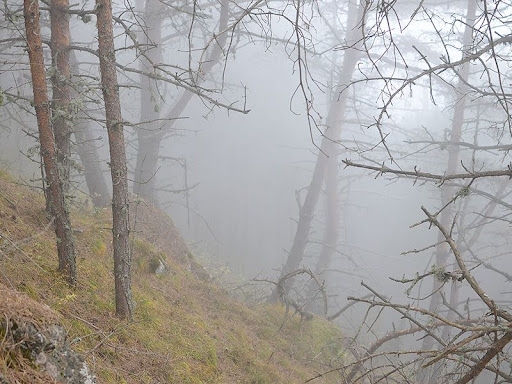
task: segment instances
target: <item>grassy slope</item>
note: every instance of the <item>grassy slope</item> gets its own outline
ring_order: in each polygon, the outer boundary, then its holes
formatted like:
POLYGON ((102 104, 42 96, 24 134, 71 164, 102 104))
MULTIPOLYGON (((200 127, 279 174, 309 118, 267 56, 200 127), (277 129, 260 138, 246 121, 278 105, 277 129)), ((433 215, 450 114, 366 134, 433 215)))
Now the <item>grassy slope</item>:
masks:
MULTIPOLYGON (((285 310, 281 306, 260 304, 249 307, 235 300, 221 287, 199 278, 192 272, 181 254, 183 243, 169 219, 145 207, 140 213, 147 225, 140 224, 134 241, 133 290, 137 305, 135 321, 121 322, 114 315, 112 266, 110 240, 110 214, 108 210, 77 210, 73 212, 73 222, 76 232, 79 282, 76 290, 69 289, 56 271, 57 261, 53 232, 45 217, 43 196, 15 183, 5 174, 0 174, 0 282, 58 311, 75 349, 83 353, 101 383, 300 383, 320 372, 338 365, 343 357, 341 334, 336 327, 321 319, 301 322, 298 316, 289 316, 283 325, 285 310), (171 272, 160 276, 151 273, 151 267, 159 258, 164 259, 171 272)), ((332 374, 314 381, 314 383, 334 383, 340 377, 332 374)))

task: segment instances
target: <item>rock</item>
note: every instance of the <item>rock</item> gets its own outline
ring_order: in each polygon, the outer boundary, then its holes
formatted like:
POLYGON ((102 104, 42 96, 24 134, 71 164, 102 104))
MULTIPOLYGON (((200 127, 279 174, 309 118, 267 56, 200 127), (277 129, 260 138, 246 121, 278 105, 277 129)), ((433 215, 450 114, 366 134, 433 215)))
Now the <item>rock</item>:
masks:
POLYGON ((88 384, 96 384, 96 378, 91 374, 83 357, 71 349, 65 328, 60 323, 60 315, 45 305, 35 301, 24 294, 8 288, 0 284, 0 341, 0 359, 8 356, 11 363, 8 369, 0 373, 0 384, 29 383, 33 384, 37 383, 88 384))
POLYGON ((65 329, 60 325, 55 324, 47 326, 43 330, 38 330, 35 325, 29 322, 20 324, 11 319, 9 328, 12 330, 12 338, 14 342, 35 365, 43 372, 50 376, 58 382, 68 384, 96 384, 95 376, 90 373, 87 365, 83 357, 71 349, 68 341, 65 329))
POLYGON ((154 273, 157 275, 161 275, 166 273, 168 270, 166 266, 163 262, 162 259, 157 260, 159 261, 157 268, 156 268, 154 273))

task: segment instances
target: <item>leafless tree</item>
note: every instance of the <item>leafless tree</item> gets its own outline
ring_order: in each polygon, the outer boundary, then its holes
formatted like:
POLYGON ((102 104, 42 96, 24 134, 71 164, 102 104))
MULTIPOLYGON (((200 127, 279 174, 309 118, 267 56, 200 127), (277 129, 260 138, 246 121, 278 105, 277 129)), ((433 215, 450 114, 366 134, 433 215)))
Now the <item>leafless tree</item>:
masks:
MULTIPOLYGON (((213 33, 213 39, 207 41, 196 68, 192 62, 193 45, 196 44, 196 29, 203 26, 199 16, 199 8, 211 8, 212 4, 195 4, 190 13, 177 12, 174 6, 168 6, 159 1, 149 0, 139 7, 142 14, 140 22, 139 44, 141 104, 140 124, 136 130, 138 145, 133 192, 154 204, 158 204, 156 183, 160 148, 165 137, 171 134, 176 123, 182 116, 191 99, 197 95, 201 97, 210 92, 206 88, 202 88, 212 69, 222 61, 227 59, 228 45, 232 26, 228 26, 231 10, 229 1, 219 1, 218 11, 214 8, 212 12, 218 12, 218 27, 213 33), (165 93, 166 83, 162 81, 168 70, 168 64, 162 58, 163 38, 181 40, 186 39, 190 47, 188 65, 180 69, 181 73, 178 80, 182 82, 177 94, 168 102, 170 95, 165 93), (180 30, 172 37, 161 36, 169 23, 174 26, 180 25, 180 30)), ((231 106, 223 106, 244 113, 249 111, 231 106)), ((221 104, 212 100, 206 100, 214 107, 221 104)))
POLYGON ((508 184, 492 180, 498 177, 510 178, 512 172, 503 152, 510 150, 510 86, 508 69, 510 35, 497 32, 512 18, 508 2, 469 1, 463 10, 459 4, 446 7, 436 2, 423 2, 419 5, 376 2, 369 7, 370 16, 363 34, 365 58, 360 66, 359 78, 352 82, 351 89, 371 83, 380 84, 379 109, 374 112, 375 120, 367 125, 376 131, 377 140, 347 156, 343 162, 349 168, 370 170, 374 177, 402 178, 420 185, 435 184, 441 191, 442 198, 437 209, 421 208, 425 218, 412 226, 426 225, 439 231, 436 243, 405 253, 409 255, 435 250, 436 259, 424 272, 412 277, 394 278, 398 282, 407 286, 404 300, 391 300, 365 283, 364 287, 373 297, 364 299, 353 297, 348 299, 368 305, 362 327, 372 332, 384 312, 390 309, 409 322, 410 328, 390 331, 388 335, 376 338, 375 344, 380 348, 391 340, 408 339, 401 347, 388 348, 379 352, 371 345, 340 370, 347 373, 348 380, 358 382, 370 378, 371 383, 388 379, 403 382, 442 382, 465 383, 476 380, 487 371, 489 382, 512 382, 507 367, 509 360, 508 345, 511 340, 509 304, 492 295, 484 279, 486 258, 499 251, 499 245, 489 254, 485 236, 494 236, 484 228, 508 215, 509 206, 504 196, 508 196, 508 184), (443 133, 435 129, 425 130, 427 138, 406 140, 412 147, 397 149, 388 122, 405 95, 411 94, 424 86, 432 102, 452 100, 451 128, 443 133), (433 287, 428 295, 420 295, 418 286, 432 278, 433 287), (407 31, 423 21, 422 34, 411 33, 409 41, 407 31), (437 45, 424 43, 426 35, 436 41, 437 45), (414 333, 423 341, 422 345, 409 337, 414 333), (387 155, 375 151, 374 147, 382 147, 387 155), (441 49, 443 54, 434 54, 434 47, 441 49), (497 204, 501 205, 502 216, 498 214, 497 204), (425 300, 431 303, 424 308, 425 300))
MULTIPOLYGON (((330 106, 311 182, 299 211, 299 217, 293 243, 284 266, 281 271, 281 278, 300 267, 308 241, 316 206, 319 198, 327 169, 329 169, 329 177, 328 181, 330 193, 335 193, 337 187, 332 183, 336 181, 338 146, 349 93, 341 91, 350 84, 353 73, 360 55, 362 40, 362 31, 364 27, 367 3, 363 1, 357 6, 355 2, 350 2, 347 13, 346 48, 333 95, 335 95, 330 106)), ((328 235, 326 253, 322 258, 321 265, 325 265, 329 258, 329 253, 334 249, 332 244, 336 242, 336 235, 331 231, 336 231, 336 226, 331 222, 328 235)), ((275 290, 269 300, 274 301, 279 298, 275 290)), ((330 212, 330 220, 336 222, 336 216, 334 212, 330 212)), ((294 281, 290 281, 287 290, 294 281)), ((330 195, 331 200, 335 195, 330 195)))

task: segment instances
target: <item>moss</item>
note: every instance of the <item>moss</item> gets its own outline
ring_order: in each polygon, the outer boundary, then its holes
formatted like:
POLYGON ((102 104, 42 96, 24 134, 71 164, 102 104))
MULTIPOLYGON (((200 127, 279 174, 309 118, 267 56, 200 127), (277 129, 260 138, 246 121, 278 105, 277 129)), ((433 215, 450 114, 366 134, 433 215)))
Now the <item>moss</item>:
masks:
POLYGON ((133 242, 133 251, 138 254, 138 256, 142 257, 146 256, 150 256, 156 252, 156 250, 152 244, 145 240, 136 238, 133 242))

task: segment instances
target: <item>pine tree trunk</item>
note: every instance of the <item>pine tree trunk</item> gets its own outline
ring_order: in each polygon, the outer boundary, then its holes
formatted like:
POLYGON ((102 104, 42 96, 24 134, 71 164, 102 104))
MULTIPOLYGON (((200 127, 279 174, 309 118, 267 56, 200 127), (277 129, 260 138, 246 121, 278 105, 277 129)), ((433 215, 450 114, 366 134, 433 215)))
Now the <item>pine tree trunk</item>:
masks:
POLYGON ((119 92, 115 62, 115 55, 113 29, 112 6, 111 0, 96 0, 97 16, 98 48, 100 63, 101 82, 104 100, 110 152, 110 161, 113 190, 112 206, 113 226, 114 268, 116 313, 119 317, 131 319, 133 315, 133 305, 131 289, 131 254, 129 238, 130 229, 127 172, 127 163, 125 150, 124 135, 119 92))
POLYGON ((79 156, 84 169, 84 176, 87 187, 93 206, 100 208, 108 206, 111 202, 110 195, 106 181, 102 171, 97 148, 95 144, 96 140, 92 134, 89 122, 84 119, 80 121, 82 112, 80 112, 74 125, 73 131, 76 141, 76 151, 79 156))
POLYGON ((69 51, 70 39, 69 16, 68 12, 69 4, 69 0, 51 0, 50 5, 51 37, 51 45, 50 43, 53 70, 51 75, 52 89, 52 109, 53 127, 56 149, 56 159, 65 196, 69 194, 70 182, 70 175, 71 153, 70 138, 72 131, 72 115, 70 109, 70 76, 69 51))
MULTIPOLYGON (((138 144, 138 148, 133 187, 134 194, 157 206, 158 202, 158 194, 156 188, 156 182, 158 167, 158 158, 160 146, 164 136, 164 132, 169 130, 174 121, 164 122, 160 121, 161 111, 163 105, 159 88, 159 81, 141 73, 140 78, 141 100, 141 111, 140 118, 141 128, 136 131, 138 144)), ((147 0, 144 6, 143 15, 142 31, 139 35, 144 47, 140 56, 140 68, 143 73, 159 72, 154 68, 162 63, 162 25, 165 12, 165 5, 156 0, 147 0)))
MULTIPOLYGON (((133 193, 138 196, 139 196, 158 207, 158 194, 156 188, 156 180, 158 165, 159 151, 163 135, 155 133, 137 131, 138 147, 133 188, 133 193)), ((150 126, 153 124, 148 124, 146 125, 150 126)))
POLYGON ((55 231, 57 239, 57 247, 59 263, 59 269, 66 277, 69 284, 76 285, 76 259, 71 224, 66 206, 63 185, 59 176, 58 165, 56 160, 55 141, 52 130, 50 105, 47 93, 47 87, 39 20, 39 9, 37 1, 29 0, 24 0, 24 8, 25 26, 34 97, 34 103, 36 114, 44 169, 48 186, 47 205, 55 221, 55 231))

